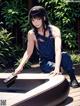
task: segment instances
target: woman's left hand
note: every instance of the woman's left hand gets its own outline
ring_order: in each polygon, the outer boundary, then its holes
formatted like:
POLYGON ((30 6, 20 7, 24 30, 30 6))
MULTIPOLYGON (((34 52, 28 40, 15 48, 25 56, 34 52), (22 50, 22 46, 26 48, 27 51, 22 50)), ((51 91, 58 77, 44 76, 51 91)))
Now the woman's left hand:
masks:
POLYGON ((53 76, 57 75, 61 75, 62 73, 59 71, 55 70, 51 72, 50 71, 50 75, 54 75, 53 76))

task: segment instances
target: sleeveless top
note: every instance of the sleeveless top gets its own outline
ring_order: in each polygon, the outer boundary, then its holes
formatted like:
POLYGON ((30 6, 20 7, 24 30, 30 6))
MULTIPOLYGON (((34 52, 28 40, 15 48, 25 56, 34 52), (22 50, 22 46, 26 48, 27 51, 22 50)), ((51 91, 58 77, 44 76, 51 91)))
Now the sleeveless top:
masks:
POLYGON ((49 36, 47 37, 44 36, 38 33, 36 36, 37 42, 37 51, 39 55, 40 61, 40 62, 47 61, 52 61, 53 62, 55 58, 54 59, 55 55, 55 51, 54 44, 54 39, 52 35, 52 33, 50 27, 48 27, 49 32, 49 36))

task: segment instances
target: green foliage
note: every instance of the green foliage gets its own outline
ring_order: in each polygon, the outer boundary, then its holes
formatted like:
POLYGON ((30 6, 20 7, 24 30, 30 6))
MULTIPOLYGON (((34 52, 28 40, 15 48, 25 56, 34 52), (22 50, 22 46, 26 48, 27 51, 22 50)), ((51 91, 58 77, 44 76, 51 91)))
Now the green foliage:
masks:
POLYGON ((77 41, 76 43, 77 37, 75 26, 76 24, 76 19, 80 17, 80 11, 79 6, 80 8, 80 3, 65 2, 67 1, 65 0, 40 0, 38 1, 42 4, 41 5, 45 7, 48 13, 49 18, 52 24, 53 24, 59 27, 61 31, 62 39, 64 46, 65 44, 64 49, 66 48, 71 50, 76 49, 78 48, 77 41))
POLYGON ((65 28, 67 29, 62 30, 62 41, 64 45, 63 44, 63 48, 68 49, 69 47, 72 51, 73 50, 77 47, 76 38, 76 32, 73 31, 75 30, 69 29, 65 28), (65 45, 66 43, 66 47, 65 45))
POLYGON ((7 26, 8 24, 8 27, 12 27, 13 25, 17 23, 17 16, 19 15, 19 11, 16 7, 16 6, 12 1, 10 5, 6 0, 5 4, 6 2, 6 6, 4 8, 3 6, 2 13, 6 23, 7 26))
POLYGON ((11 36, 11 32, 10 34, 6 29, 1 28, 0 31, 0 67, 3 68, 14 67, 14 63, 18 60, 17 59, 21 57, 23 53, 23 49, 20 48, 12 44, 13 37, 11 36))
POLYGON ((8 33, 7 30, 2 28, 1 30, 0 28, 0 66, 4 67, 9 64, 8 63, 9 57, 11 57, 12 53, 11 41, 13 38, 12 36, 11 38, 11 33, 8 33))
POLYGON ((71 58, 74 64, 80 64, 80 54, 71 54, 71 58))
POLYGON ((21 31, 26 32, 27 32, 28 28, 28 14, 27 16, 28 12, 28 11, 25 7, 24 2, 23 4, 22 0, 12 0, 14 1, 9 0, 11 1, 6 1, 3 3, 4 5, 2 9, 1 13, 5 21, 6 26, 9 28, 13 28, 15 24, 16 26, 18 24, 21 29, 21 31))

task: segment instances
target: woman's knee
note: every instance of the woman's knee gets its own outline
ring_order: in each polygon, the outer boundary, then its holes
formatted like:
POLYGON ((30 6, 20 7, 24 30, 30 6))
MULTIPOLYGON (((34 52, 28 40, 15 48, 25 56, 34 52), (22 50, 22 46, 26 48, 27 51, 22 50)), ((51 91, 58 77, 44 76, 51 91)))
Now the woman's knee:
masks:
POLYGON ((65 61, 70 62, 68 61, 72 62, 70 55, 66 52, 62 52, 62 61, 65 61))
POLYGON ((71 70, 73 66, 73 63, 70 56, 67 52, 62 52, 62 54, 61 65, 64 69, 65 70, 71 70))
POLYGON ((51 72, 54 68, 54 64, 53 66, 54 63, 49 61, 45 64, 40 65, 42 71, 46 73, 47 73, 51 72))

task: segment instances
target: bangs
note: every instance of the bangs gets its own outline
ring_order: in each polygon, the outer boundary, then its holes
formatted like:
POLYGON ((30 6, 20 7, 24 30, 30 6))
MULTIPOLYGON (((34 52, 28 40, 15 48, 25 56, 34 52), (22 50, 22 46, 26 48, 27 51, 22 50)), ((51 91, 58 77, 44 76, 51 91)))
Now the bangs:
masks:
POLYGON ((43 13, 37 10, 33 10, 35 11, 31 11, 30 15, 30 19, 38 17, 39 18, 41 18, 45 15, 41 14, 43 13))

